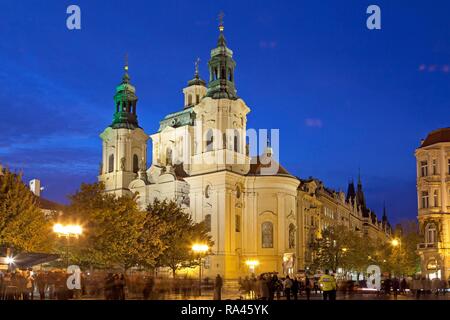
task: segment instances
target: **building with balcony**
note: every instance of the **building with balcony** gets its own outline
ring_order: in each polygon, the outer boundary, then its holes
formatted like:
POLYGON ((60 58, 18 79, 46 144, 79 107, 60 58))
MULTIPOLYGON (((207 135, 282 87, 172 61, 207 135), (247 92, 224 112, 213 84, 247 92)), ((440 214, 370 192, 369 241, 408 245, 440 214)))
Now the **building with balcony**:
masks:
POLYGON ((450 276, 450 128, 442 128, 429 133, 425 140, 422 140, 420 147, 416 149, 415 153, 417 164, 417 196, 419 228, 423 241, 418 246, 418 252, 421 258, 421 265, 422 273, 432 278, 438 277, 442 279, 448 279, 450 276))

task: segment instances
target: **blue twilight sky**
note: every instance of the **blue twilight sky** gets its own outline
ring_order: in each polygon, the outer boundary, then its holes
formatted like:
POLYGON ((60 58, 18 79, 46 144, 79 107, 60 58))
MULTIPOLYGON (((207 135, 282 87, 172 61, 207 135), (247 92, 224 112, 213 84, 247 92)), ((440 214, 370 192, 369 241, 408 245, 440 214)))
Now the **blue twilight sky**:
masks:
POLYGON ((225 33, 229 47, 234 51, 237 65, 235 78, 238 92, 252 110, 248 117, 248 126, 256 128, 280 128, 281 163, 294 174, 303 177, 315 176, 333 188, 346 190, 349 179, 357 176, 360 169, 369 205, 380 214, 384 200, 393 223, 403 218, 415 218, 416 210, 414 150, 430 130, 450 125, 450 2, 445 0, 349 1, 345 0, 249 1, 190 0, 140 1, 61 0, 31 1, 2 0, 0 15, 0 99, 1 117, 0 162, 14 169, 23 170, 26 179, 39 178, 45 187, 44 197, 63 202, 68 194, 74 192, 82 181, 95 181, 101 154, 101 142, 98 136, 112 120, 114 90, 121 79, 124 53, 129 52, 131 82, 137 87, 139 122, 148 134, 155 132, 163 115, 182 109, 182 89, 193 74, 193 62, 197 56, 201 58, 201 73, 206 79, 209 52, 217 40, 217 14, 221 9, 225 12, 225 33), (380 5, 382 12, 382 31, 369 31, 366 27, 366 8, 371 4, 380 5), (66 27, 66 9, 71 3, 81 6, 82 30, 70 32, 66 27))

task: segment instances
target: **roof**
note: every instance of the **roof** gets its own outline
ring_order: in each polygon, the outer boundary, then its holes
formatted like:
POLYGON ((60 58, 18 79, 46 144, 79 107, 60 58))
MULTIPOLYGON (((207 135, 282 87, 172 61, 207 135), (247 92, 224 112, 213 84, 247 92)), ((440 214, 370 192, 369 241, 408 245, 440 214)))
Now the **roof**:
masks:
MULTIPOLYGON (((14 265, 19 268, 23 269, 32 267, 36 265, 45 263, 53 261, 59 258, 59 255, 55 254, 35 253, 20 253, 14 256, 14 265)), ((5 257, 0 257, 0 264, 6 264, 5 257)))
POLYGON ((165 128, 169 126, 175 128, 187 125, 191 125, 190 126, 194 125, 195 117, 196 115, 194 111, 192 106, 179 111, 174 113, 169 114, 161 121, 160 122, 160 127, 158 131, 159 132, 161 132, 165 128))
POLYGON ((443 128, 430 132, 427 137, 421 145, 420 148, 426 147, 435 144, 445 142, 450 142, 450 127, 447 128, 443 128))
POLYGON ((282 166, 277 162, 270 157, 269 161, 267 155, 260 156, 253 157, 250 165, 250 169, 247 175, 263 175, 272 176, 276 175, 287 176, 298 179, 292 175, 282 166), (269 168, 273 167, 278 169, 276 172, 271 174, 269 168), (266 167, 267 173, 263 171, 266 167))

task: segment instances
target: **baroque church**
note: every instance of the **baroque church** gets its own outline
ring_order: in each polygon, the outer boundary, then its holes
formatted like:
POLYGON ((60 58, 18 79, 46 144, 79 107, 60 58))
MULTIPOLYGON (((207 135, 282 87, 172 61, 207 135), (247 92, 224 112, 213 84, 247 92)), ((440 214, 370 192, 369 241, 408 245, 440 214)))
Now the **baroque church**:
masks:
POLYGON ((117 86, 114 98, 115 110, 113 121, 100 136, 103 142, 102 165, 98 180, 104 182, 107 191, 118 196, 137 193, 139 205, 144 208, 155 199, 175 199, 197 222, 205 221, 215 244, 205 262, 205 276, 212 277, 219 273, 227 279, 235 279, 253 272, 278 272, 282 274, 291 274, 307 267, 312 261, 314 253, 309 250, 311 243, 325 226, 335 223, 343 223, 365 235, 378 238, 383 241, 389 237, 390 227, 385 216, 380 222, 374 213, 367 209, 360 180, 356 192, 352 182, 347 195, 327 188, 317 179, 302 180, 291 174, 276 161, 269 145, 260 156, 250 157, 246 134, 247 119, 250 109, 242 98, 238 96, 235 86, 235 63, 232 50, 226 44, 223 24, 220 24, 217 45, 211 51, 211 56, 208 63, 209 82, 202 80, 199 74, 197 62, 194 76, 183 90, 185 105, 162 119, 158 131, 149 135, 138 125, 136 88, 131 84, 127 66, 121 83, 117 86), (147 166, 147 143, 151 138, 151 166, 147 166), (258 262, 249 266, 248 261, 258 262))

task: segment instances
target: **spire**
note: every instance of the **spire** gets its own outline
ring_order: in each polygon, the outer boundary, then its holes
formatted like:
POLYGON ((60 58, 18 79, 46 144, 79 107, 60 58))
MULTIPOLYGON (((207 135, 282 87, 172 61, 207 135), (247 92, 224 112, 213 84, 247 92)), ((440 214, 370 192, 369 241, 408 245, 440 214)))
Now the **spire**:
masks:
POLYGON ((224 15, 223 11, 221 11, 218 16, 219 24, 219 30, 220 34, 219 35, 217 47, 226 47, 226 41, 224 35, 224 25, 223 21, 224 15))
POLYGON ((116 94, 114 95, 115 107, 116 109, 114 115, 113 122, 110 126, 115 129, 122 128, 133 129, 138 128, 137 116, 136 111, 137 102, 138 98, 135 94, 135 88, 130 82, 130 78, 128 72, 128 54, 126 54, 125 59, 124 70, 124 74, 122 78, 122 82, 116 87, 116 94))
POLYGON ((237 95, 234 80, 234 75, 236 63, 233 59, 233 52, 227 47, 224 34, 224 28, 223 19, 224 15, 222 11, 219 15, 219 37, 217 43, 217 47, 211 50, 211 57, 208 63, 210 74, 210 78, 208 86, 207 96, 216 99, 237 99, 237 95))
POLYGON ((206 86, 206 82, 200 78, 199 72, 199 68, 200 58, 197 58, 194 64, 195 64, 195 69, 194 78, 188 81, 188 86, 198 85, 205 86, 206 86))
POLYGON ((355 188, 353 179, 352 178, 349 182, 347 192, 346 201, 349 202, 353 202, 356 196, 355 188))
POLYGON ((360 171, 359 169, 358 176, 358 182, 356 196, 358 204, 364 209, 368 208, 366 206, 365 196, 363 191, 361 179, 360 171))
POLYGON ((387 218, 386 207, 385 201, 383 204, 383 214, 382 219, 383 223, 387 222, 387 218))

